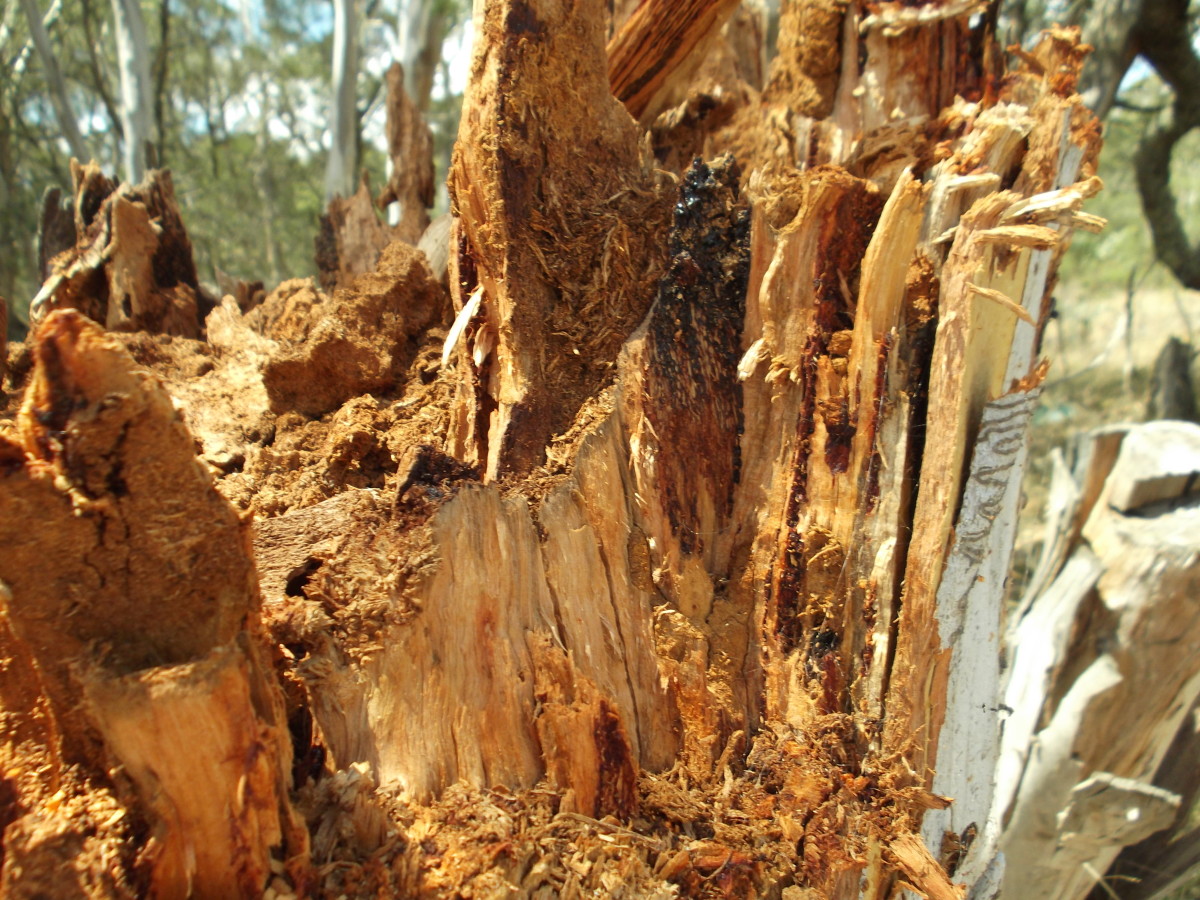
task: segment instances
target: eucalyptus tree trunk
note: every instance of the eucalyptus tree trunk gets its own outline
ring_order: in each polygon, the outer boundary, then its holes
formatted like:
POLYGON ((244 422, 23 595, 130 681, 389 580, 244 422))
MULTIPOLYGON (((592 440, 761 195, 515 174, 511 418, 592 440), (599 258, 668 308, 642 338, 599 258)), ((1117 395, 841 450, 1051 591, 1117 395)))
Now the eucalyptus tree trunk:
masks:
POLYGON ((423 114, 428 110, 432 92, 435 71, 442 58, 442 45, 451 22, 451 4, 445 0, 401 0, 397 7, 399 59, 404 71, 404 88, 419 112, 423 114))
POLYGON ((354 194, 358 181, 357 175, 358 133, 357 92, 359 26, 356 0, 333 0, 334 12, 334 26, 331 77, 332 92, 329 118, 331 147, 326 170, 325 199, 327 204, 336 197, 348 198, 354 194))
POLYGON ((147 171, 148 150, 152 147, 153 106, 153 91, 150 70, 150 54, 145 25, 140 5, 136 0, 113 0, 114 30, 116 34, 120 87, 125 179, 131 184, 140 184, 147 171))
POLYGON ((3 872, 6 887, 67 897, 37 871, 104 880, 112 896, 557 896, 864 898, 995 896, 1002 881, 1002 800, 992 789, 1000 742, 1000 625, 1030 419, 1045 369, 1038 350, 1055 270, 1074 229, 1102 226, 1080 206, 1097 191, 1098 128, 1074 91, 1083 55, 1076 32, 1052 31, 1007 74, 986 17, 972 4, 787 3, 766 88, 756 90, 728 1, 608 4, 601 0, 488 0, 476 4, 474 59, 452 171, 447 290, 420 250, 396 240, 373 268, 324 293, 295 280, 246 313, 230 298, 208 315, 199 341, 123 332, 121 280, 139 273, 146 297, 167 296, 167 274, 105 249, 104 239, 133 213, 114 191, 43 299, 24 405, 0 435, 0 569, 0 640, 11 663, 0 699, 14 724, 0 750, 14 802, 3 872), (119 307, 89 310, 117 330, 107 334, 67 307, 108 297, 119 307))

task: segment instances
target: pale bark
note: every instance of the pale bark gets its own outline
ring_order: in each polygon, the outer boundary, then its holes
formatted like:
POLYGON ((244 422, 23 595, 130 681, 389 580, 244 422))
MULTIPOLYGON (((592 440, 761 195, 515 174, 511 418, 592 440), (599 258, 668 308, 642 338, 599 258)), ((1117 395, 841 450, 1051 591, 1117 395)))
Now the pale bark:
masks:
POLYGON ((353 193, 358 183, 357 170, 358 119, 357 104, 357 89, 359 26, 357 0, 334 0, 334 27, 331 69, 330 132, 330 151, 326 170, 325 199, 327 204, 339 196, 347 200, 353 193))
POLYGON ((1154 783, 1177 732, 1193 730, 1186 718, 1200 695, 1200 662, 1193 649, 1200 636, 1200 620, 1192 607, 1197 588, 1196 502, 1190 483, 1200 466, 1200 428, 1187 422, 1157 422, 1131 428, 1110 430, 1092 438, 1074 477, 1061 468, 1057 525, 1046 545, 1046 562, 1059 575, 1036 595, 1010 630, 1011 672, 1004 703, 1012 712, 1005 723, 1001 760, 997 775, 998 809, 1009 816, 1002 843, 1007 862, 1003 896, 1065 899, 1086 897, 1121 849, 1172 825, 1179 816, 1181 796, 1154 783))
POLYGON ((147 170, 148 150, 152 140, 153 114, 153 86, 150 73, 150 55, 144 20, 139 3, 135 0, 113 0, 114 31, 116 35, 123 130, 122 149, 126 182, 139 185, 147 170))
POLYGON ((1156 833, 1123 851, 1107 875, 1111 878, 1132 877, 1137 882, 1128 884, 1123 894, 1131 900, 1166 900, 1194 882, 1200 875, 1200 829, 1196 828, 1191 811, 1195 806, 1200 788, 1200 774, 1194 764, 1200 739, 1196 726, 1198 706, 1193 706, 1186 716, 1154 779, 1154 785, 1180 797, 1179 809, 1171 828, 1156 833))
POLYGON ((418 111, 423 114, 427 112, 431 97, 435 71, 442 58, 442 46, 450 21, 446 3, 442 0, 401 0, 398 6, 399 55, 404 74, 404 88, 418 111))

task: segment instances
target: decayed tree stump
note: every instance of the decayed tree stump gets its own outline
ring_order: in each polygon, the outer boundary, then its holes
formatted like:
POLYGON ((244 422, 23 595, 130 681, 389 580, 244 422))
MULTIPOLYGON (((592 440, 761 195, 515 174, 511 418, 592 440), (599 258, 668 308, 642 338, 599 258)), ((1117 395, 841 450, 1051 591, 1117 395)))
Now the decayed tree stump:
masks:
POLYGON ((31 313, 35 317, 60 308, 78 309, 111 330, 129 331, 144 330, 188 337, 199 337, 211 302, 199 287, 189 239, 175 203, 173 187, 169 172, 153 172, 141 185, 119 185, 105 176, 97 165, 72 163, 75 246, 55 256, 48 264, 50 272, 37 296, 33 299, 31 313))
MULTIPOLYGON (((0 567, 4 688, 5 885, 17 895, 278 895, 888 897, 907 885, 933 898, 995 895, 1001 818, 991 780, 999 745, 999 628, 1030 414, 1044 373, 1037 350, 1053 273, 1073 228, 1101 226, 1079 208, 1097 189, 1098 128, 1073 91, 1084 53, 1072 32, 1052 32, 1006 76, 986 18, 971 4, 787 4, 777 58, 762 93, 739 77, 753 65, 702 66, 696 55, 749 52, 718 31, 730 4, 695 3, 694 18, 609 18, 602 0, 489 0, 479 5, 471 78, 453 170, 448 296, 417 250, 394 242, 371 273, 340 279, 332 296, 291 281, 247 313, 227 297, 194 333, 106 333, 65 308, 43 317, 31 342, 36 367, 13 425, 0 425, 0 567), (701 68, 711 89, 655 114, 701 68)), ((58 308, 91 295, 48 287, 58 308)))

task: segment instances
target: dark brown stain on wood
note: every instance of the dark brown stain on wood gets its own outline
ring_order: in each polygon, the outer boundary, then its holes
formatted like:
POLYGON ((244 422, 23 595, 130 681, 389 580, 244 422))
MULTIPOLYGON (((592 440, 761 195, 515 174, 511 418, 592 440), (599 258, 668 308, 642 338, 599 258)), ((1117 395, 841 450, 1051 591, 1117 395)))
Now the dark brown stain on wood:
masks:
POLYGON ((704 535, 699 534, 700 497, 707 494, 722 517, 729 513, 740 469, 740 434, 742 430, 742 390, 737 375, 749 269, 749 214, 739 198, 739 172, 734 158, 727 156, 709 166, 697 160, 687 172, 675 208, 670 244, 670 263, 649 321, 646 414, 662 446, 660 487, 671 524, 685 554, 702 550, 704 535))
POLYGON ((596 798, 595 816, 614 815, 627 820, 635 813, 638 805, 637 770, 623 722, 618 712, 606 698, 602 698, 600 702, 593 729, 593 735, 599 761, 599 787, 596 798))

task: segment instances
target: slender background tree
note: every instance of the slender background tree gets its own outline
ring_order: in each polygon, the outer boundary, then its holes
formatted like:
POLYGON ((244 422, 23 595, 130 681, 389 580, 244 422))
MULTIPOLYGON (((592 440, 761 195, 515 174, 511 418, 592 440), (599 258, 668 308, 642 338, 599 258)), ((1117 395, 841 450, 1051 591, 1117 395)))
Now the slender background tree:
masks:
MULTIPOLYGON (((382 135, 382 74, 393 58, 404 65, 407 91, 434 129, 439 172, 444 174, 465 78, 463 31, 470 12, 467 0, 376 0, 361 6, 357 30, 363 55, 353 77, 341 77, 340 100, 332 105, 335 8, 330 0, 252 0, 233 5, 202 0, 183 8, 166 1, 115 0, 110 7, 95 0, 6 0, 0 18, 0 67, 10 75, 0 82, 0 247, 0 294, 10 301, 13 336, 23 331, 25 305, 38 289, 37 222, 45 188, 69 189, 68 157, 92 156, 125 179, 142 169, 146 145, 153 145, 156 162, 171 167, 206 281, 215 280, 215 269, 266 281, 313 272, 311 240, 328 192, 334 155, 342 191, 353 190, 364 167, 378 186, 387 177, 382 135), (268 218, 273 236, 262 240, 268 218)), ((1092 0, 1056 7, 1037 0, 1005 0, 998 9, 1006 41, 1023 44, 1054 19, 1080 23, 1096 50, 1084 73, 1084 93, 1107 123, 1106 181, 1138 191, 1146 214, 1120 201, 1118 189, 1097 200, 1113 224, 1102 236, 1081 236, 1081 252, 1067 258, 1064 276, 1106 290, 1122 290, 1131 269, 1161 258, 1180 283, 1195 287, 1197 177, 1185 163, 1196 154, 1200 70, 1192 41, 1197 13, 1181 0, 1092 0), (1142 160, 1140 181, 1132 178, 1134 153, 1142 160)), ((778 1, 767 2, 772 22, 778 21, 778 1)))
POLYGON ((269 283, 314 272, 312 243, 329 191, 352 194, 364 169, 377 187, 386 181, 384 72, 393 59, 404 63, 410 93, 433 127, 441 184, 447 167, 465 80, 465 33, 471 5, 465 0, 403 0, 344 5, 345 41, 335 42, 335 5, 329 0, 267 0, 232 4, 203 0, 182 7, 167 0, 114 0, 110 6, 94 0, 5 0, 0 15, 0 101, 0 293, 10 304, 9 331, 16 338, 24 332, 27 306, 40 284, 37 236, 44 190, 70 191, 69 158, 96 159, 106 171, 136 182, 150 164, 170 167, 204 280, 215 284, 218 272, 269 283))

